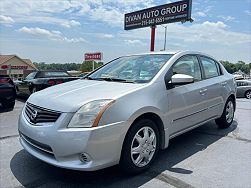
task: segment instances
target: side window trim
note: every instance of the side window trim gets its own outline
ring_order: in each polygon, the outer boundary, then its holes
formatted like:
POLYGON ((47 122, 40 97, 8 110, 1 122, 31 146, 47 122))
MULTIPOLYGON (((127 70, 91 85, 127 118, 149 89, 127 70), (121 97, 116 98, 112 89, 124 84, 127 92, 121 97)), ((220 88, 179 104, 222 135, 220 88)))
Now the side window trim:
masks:
POLYGON ((219 76, 223 75, 223 72, 219 62, 218 62, 215 60, 214 60, 216 64, 218 69, 219 69, 219 76))

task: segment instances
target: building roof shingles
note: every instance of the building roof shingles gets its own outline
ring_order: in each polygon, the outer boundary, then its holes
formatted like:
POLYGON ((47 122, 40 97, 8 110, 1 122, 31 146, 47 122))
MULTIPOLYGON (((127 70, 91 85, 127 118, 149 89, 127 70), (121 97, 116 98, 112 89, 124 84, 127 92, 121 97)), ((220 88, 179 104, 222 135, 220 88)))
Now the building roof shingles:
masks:
POLYGON ((16 55, 0 55, 0 64, 2 64, 11 59, 14 57, 16 57, 32 67, 36 69, 37 69, 30 59, 22 59, 16 55))

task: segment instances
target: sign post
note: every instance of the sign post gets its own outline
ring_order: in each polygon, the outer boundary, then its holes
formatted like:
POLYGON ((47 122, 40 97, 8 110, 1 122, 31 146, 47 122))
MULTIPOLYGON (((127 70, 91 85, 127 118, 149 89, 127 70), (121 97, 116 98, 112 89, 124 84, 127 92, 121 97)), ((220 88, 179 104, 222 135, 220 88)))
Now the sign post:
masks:
POLYGON ((129 30, 141 28, 146 27, 151 27, 151 42, 150 51, 154 51, 155 31, 156 25, 166 24, 169 23, 180 22, 184 23, 184 22, 188 21, 192 22, 191 14, 192 4, 192 0, 184 0, 176 2, 175 2, 150 8, 141 10, 138 11, 125 14, 124 23, 124 28, 125 30, 129 30))
POLYGON ((156 26, 154 25, 152 26, 151 27, 151 42, 150 51, 153 52, 154 51, 155 43, 155 32, 156 26))
POLYGON ((94 71, 95 67, 94 65, 95 61, 96 60, 97 60, 101 61, 103 57, 103 54, 100 52, 97 52, 93 53, 85 53, 84 55, 85 61, 92 61, 92 71, 94 71))

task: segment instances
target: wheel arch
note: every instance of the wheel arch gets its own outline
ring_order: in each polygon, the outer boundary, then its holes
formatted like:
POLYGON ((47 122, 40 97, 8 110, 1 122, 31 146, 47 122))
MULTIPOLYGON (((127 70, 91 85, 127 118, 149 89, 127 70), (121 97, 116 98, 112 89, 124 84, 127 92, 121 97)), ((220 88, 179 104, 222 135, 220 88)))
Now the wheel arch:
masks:
POLYGON ((161 118, 157 113, 151 112, 147 112, 145 113, 144 113, 140 115, 132 121, 131 125, 126 134, 127 136, 127 134, 130 130, 131 127, 138 121, 142 119, 149 119, 153 121, 156 125, 158 129, 160 137, 160 149, 164 149, 165 147, 165 137, 164 124, 161 118))

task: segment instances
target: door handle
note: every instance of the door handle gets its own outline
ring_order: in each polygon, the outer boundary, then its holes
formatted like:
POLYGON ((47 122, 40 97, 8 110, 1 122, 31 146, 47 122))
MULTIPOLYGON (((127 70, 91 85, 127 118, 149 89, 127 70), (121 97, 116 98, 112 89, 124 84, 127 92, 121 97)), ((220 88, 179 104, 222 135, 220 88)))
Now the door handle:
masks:
POLYGON ((207 89, 203 89, 198 92, 202 95, 205 95, 207 91, 207 89))

